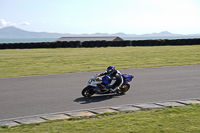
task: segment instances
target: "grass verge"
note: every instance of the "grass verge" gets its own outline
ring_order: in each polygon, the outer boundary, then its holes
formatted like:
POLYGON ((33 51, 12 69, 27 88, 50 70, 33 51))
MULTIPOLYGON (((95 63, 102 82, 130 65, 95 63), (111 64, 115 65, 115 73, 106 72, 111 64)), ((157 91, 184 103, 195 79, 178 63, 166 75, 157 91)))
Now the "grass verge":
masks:
POLYGON ((180 107, 175 107, 167 108, 152 110, 136 112, 135 113, 129 112, 130 113, 124 112, 120 112, 113 114, 106 113, 95 117, 91 117, 86 119, 76 120, 77 119, 70 120, 66 120, 48 121, 43 123, 31 124, 25 124, 13 127, 7 128, 9 127, 1 127, 0 132, 5 133, 11 132, 18 133, 26 132, 33 133, 31 132, 38 133, 53 133, 57 132, 62 133, 86 133, 84 132, 91 133, 104 133, 102 132, 113 133, 131 132, 138 133, 158 133, 162 132, 171 133, 186 133, 190 132, 195 133, 200 133, 200 114, 199 116, 200 109, 200 105, 192 104, 192 105, 180 107))
POLYGON ((0 50, 0 78, 13 77, 27 76, 38 75, 52 74, 65 73, 75 72, 92 71, 104 70, 110 65, 114 65, 118 69, 138 68, 153 67, 169 66, 186 65, 191 65, 200 64, 200 59, 199 61, 200 53, 200 45, 194 45, 192 46, 166 46, 144 47, 117 47, 95 48, 68 48, 46 49, 12 49, 0 50))

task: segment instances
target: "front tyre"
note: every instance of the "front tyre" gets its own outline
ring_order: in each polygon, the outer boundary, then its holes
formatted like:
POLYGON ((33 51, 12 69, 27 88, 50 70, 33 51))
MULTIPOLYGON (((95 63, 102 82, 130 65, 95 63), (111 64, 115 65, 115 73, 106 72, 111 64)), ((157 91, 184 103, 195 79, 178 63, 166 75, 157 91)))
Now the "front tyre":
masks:
POLYGON ((85 97, 90 97, 95 93, 90 86, 85 87, 82 91, 82 95, 85 97))
POLYGON ((129 90, 130 88, 130 84, 126 83, 125 84, 121 84, 123 85, 119 88, 121 89, 117 91, 117 94, 123 94, 129 90))

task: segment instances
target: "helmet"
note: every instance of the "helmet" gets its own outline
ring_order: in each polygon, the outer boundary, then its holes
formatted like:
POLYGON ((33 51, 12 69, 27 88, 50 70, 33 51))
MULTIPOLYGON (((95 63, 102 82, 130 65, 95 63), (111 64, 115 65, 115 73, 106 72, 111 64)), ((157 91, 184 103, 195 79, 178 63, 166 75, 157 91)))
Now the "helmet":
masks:
POLYGON ((113 66, 109 66, 107 69, 107 73, 108 75, 112 74, 115 70, 115 67, 113 66))

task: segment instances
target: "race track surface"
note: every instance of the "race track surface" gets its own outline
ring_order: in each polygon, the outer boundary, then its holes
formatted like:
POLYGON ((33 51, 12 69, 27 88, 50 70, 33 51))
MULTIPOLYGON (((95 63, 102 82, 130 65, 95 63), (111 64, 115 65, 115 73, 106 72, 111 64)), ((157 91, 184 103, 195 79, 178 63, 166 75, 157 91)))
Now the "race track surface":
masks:
POLYGON ((135 76, 135 77, 131 83, 131 89, 125 94, 127 95, 118 96, 114 94, 104 95, 95 95, 90 98, 86 98, 82 97, 81 93, 82 89, 86 86, 89 78, 98 73, 104 72, 102 71, 60 74, 52 75, 33 76, 27 77, 5 78, 0 78, 0 119, 6 119, 27 116, 67 111, 91 108, 96 108, 100 107, 120 105, 127 104, 132 104, 164 101, 195 98, 200 98, 200 65, 189 65, 187 66, 177 66, 165 67, 149 68, 127 69, 119 70, 124 74, 131 74, 135 76))

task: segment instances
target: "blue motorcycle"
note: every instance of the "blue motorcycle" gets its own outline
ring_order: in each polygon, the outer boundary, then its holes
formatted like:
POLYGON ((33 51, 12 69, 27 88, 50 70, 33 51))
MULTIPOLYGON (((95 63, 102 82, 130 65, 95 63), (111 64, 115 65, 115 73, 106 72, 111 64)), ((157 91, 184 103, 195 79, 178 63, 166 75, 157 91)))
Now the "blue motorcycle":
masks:
MULTIPOLYGON (((82 91, 82 95, 85 97, 90 97, 95 94, 107 94, 111 93, 109 88, 106 88, 107 85, 111 83, 111 80, 109 76, 106 76, 100 77, 96 75, 94 77, 90 78, 89 82, 88 80, 88 84, 82 91)), ((123 84, 117 89, 116 93, 119 94, 123 94, 129 90, 130 89, 130 85, 129 82, 131 82, 134 77, 133 75, 126 74, 122 74, 123 80, 123 84)))

